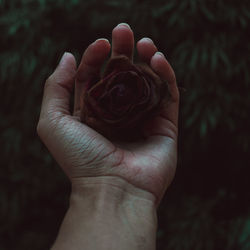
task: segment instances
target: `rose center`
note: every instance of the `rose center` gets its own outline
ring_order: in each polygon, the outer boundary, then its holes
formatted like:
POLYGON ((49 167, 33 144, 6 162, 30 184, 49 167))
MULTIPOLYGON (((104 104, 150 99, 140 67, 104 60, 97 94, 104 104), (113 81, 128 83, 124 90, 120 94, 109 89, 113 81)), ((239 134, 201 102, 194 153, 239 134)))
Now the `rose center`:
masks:
POLYGON ((133 97, 134 96, 132 90, 128 86, 123 83, 119 83, 121 84, 117 84, 112 88, 111 93, 113 103, 119 106, 121 106, 125 105, 129 103, 133 97))

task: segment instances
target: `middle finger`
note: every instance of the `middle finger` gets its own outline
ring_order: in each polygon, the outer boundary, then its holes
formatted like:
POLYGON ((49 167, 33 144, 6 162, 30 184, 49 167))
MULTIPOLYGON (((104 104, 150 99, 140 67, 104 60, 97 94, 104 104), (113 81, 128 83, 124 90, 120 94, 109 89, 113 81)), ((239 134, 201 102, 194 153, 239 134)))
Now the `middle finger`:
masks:
POLYGON ((134 37, 133 32, 129 25, 125 23, 121 23, 115 27, 112 32, 112 53, 111 58, 116 57, 114 56, 124 55, 128 57, 129 59, 133 60, 134 41, 134 37))

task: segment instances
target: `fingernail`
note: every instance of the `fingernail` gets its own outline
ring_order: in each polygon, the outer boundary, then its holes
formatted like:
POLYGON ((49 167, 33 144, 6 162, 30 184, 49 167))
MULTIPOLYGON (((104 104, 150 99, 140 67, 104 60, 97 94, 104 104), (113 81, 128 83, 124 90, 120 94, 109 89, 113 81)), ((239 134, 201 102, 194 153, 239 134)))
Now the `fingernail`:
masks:
POLYGON ((154 44, 153 40, 147 37, 145 37, 141 39, 140 42, 149 42, 153 44, 154 44))
POLYGON ((62 64, 69 53, 68 52, 64 52, 64 53, 60 60, 59 65, 61 65, 62 64))
POLYGON ((125 26, 130 29, 132 28, 126 23, 121 23, 119 24, 115 27, 125 26))
POLYGON ((162 57, 165 58, 165 56, 161 51, 160 53, 159 51, 154 54, 162 57))
POLYGON ((96 40, 95 43, 99 41, 105 41, 109 42, 109 40, 105 38, 100 38, 96 40))

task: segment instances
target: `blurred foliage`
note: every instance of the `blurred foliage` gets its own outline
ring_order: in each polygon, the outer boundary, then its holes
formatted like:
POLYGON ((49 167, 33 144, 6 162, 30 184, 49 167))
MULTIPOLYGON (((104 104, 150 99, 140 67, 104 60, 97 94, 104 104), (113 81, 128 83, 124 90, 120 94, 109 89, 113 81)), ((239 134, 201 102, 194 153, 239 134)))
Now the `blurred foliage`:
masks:
POLYGON ((92 0, 81 1, 77 0, 0 0, 0 97, 1 103, 0 112, 1 164, 0 187, 0 249, 48 249, 55 238, 61 221, 67 208, 67 202, 70 189, 69 183, 39 140, 36 134, 36 126, 39 114, 44 81, 53 70, 64 51, 71 51, 79 61, 81 55, 88 44, 100 37, 110 38, 112 28, 120 22, 128 22, 134 30, 136 40, 146 36, 151 37, 161 51, 165 53, 175 70, 180 87, 185 88, 181 93, 179 164, 175 181, 169 190, 159 209, 158 249, 175 250, 183 249, 202 250, 210 249, 245 250, 250 249, 250 206, 248 169, 250 165, 248 153, 250 149, 249 111, 250 107, 250 45, 248 35, 250 31, 250 4, 248 0, 243 1, 223 0, 157 0, 153 2, 148 0, 129 0, 125 1, 111 0, 102 1, 92 0))

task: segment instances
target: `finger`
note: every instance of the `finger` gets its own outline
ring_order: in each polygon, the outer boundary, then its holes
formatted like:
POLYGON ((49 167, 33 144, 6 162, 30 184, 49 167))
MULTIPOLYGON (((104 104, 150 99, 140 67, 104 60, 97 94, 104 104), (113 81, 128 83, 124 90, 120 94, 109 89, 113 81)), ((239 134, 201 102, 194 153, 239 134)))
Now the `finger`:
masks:
POLYGON ((146 62, 146 63, 150 64, 151 59, 153 55, 157 52, 157 48, 154 44, 152 40, 149 38, 143 38, 137 42, 137 48, 138 54, 142 61, 146 62))
POLYGON ((154 56, 151 59, 151 66, 152 68, 162 79, 167 81, 170 94, 171 94, 171 98, 166 110, 165 111, 163 115, 177 126, 178 124, 178 118, 179 98, 179 93, 177 85, 176 80, 175 74, 171 66, 164 56, 161 52, 156 52, 154 56))
POLYGON ((126 56, 132 60, 133 58, 134 41, 134 37, 133 32, 128 24, 124 23, 121 23, 114 28, 112 34, 112 53, 111 57, 122 55, 124 55, 126 56))
POLYGON ((70 114, 70 97, 73 90, 74 83, 76 71, 76 63, 75 59, 73 55, 69 53, 65 53, 62 58, 59 64, 54 72, 48 79, 45 84, 42 105, 41 110, 40 119, 47 118, 50 116, 58 116, 70 114))
POLYGON ((90 79, 93 78, 99 77, 101 68, 110 51, 110 46, 111 48, 109 41, 106 39, 98 39, 87 48, 84 53, 80 64, 78 68, 75 87, 75 96, 74 113, 78 112, 80 109, 80 99, 83 87, 85 82, 90 79))

